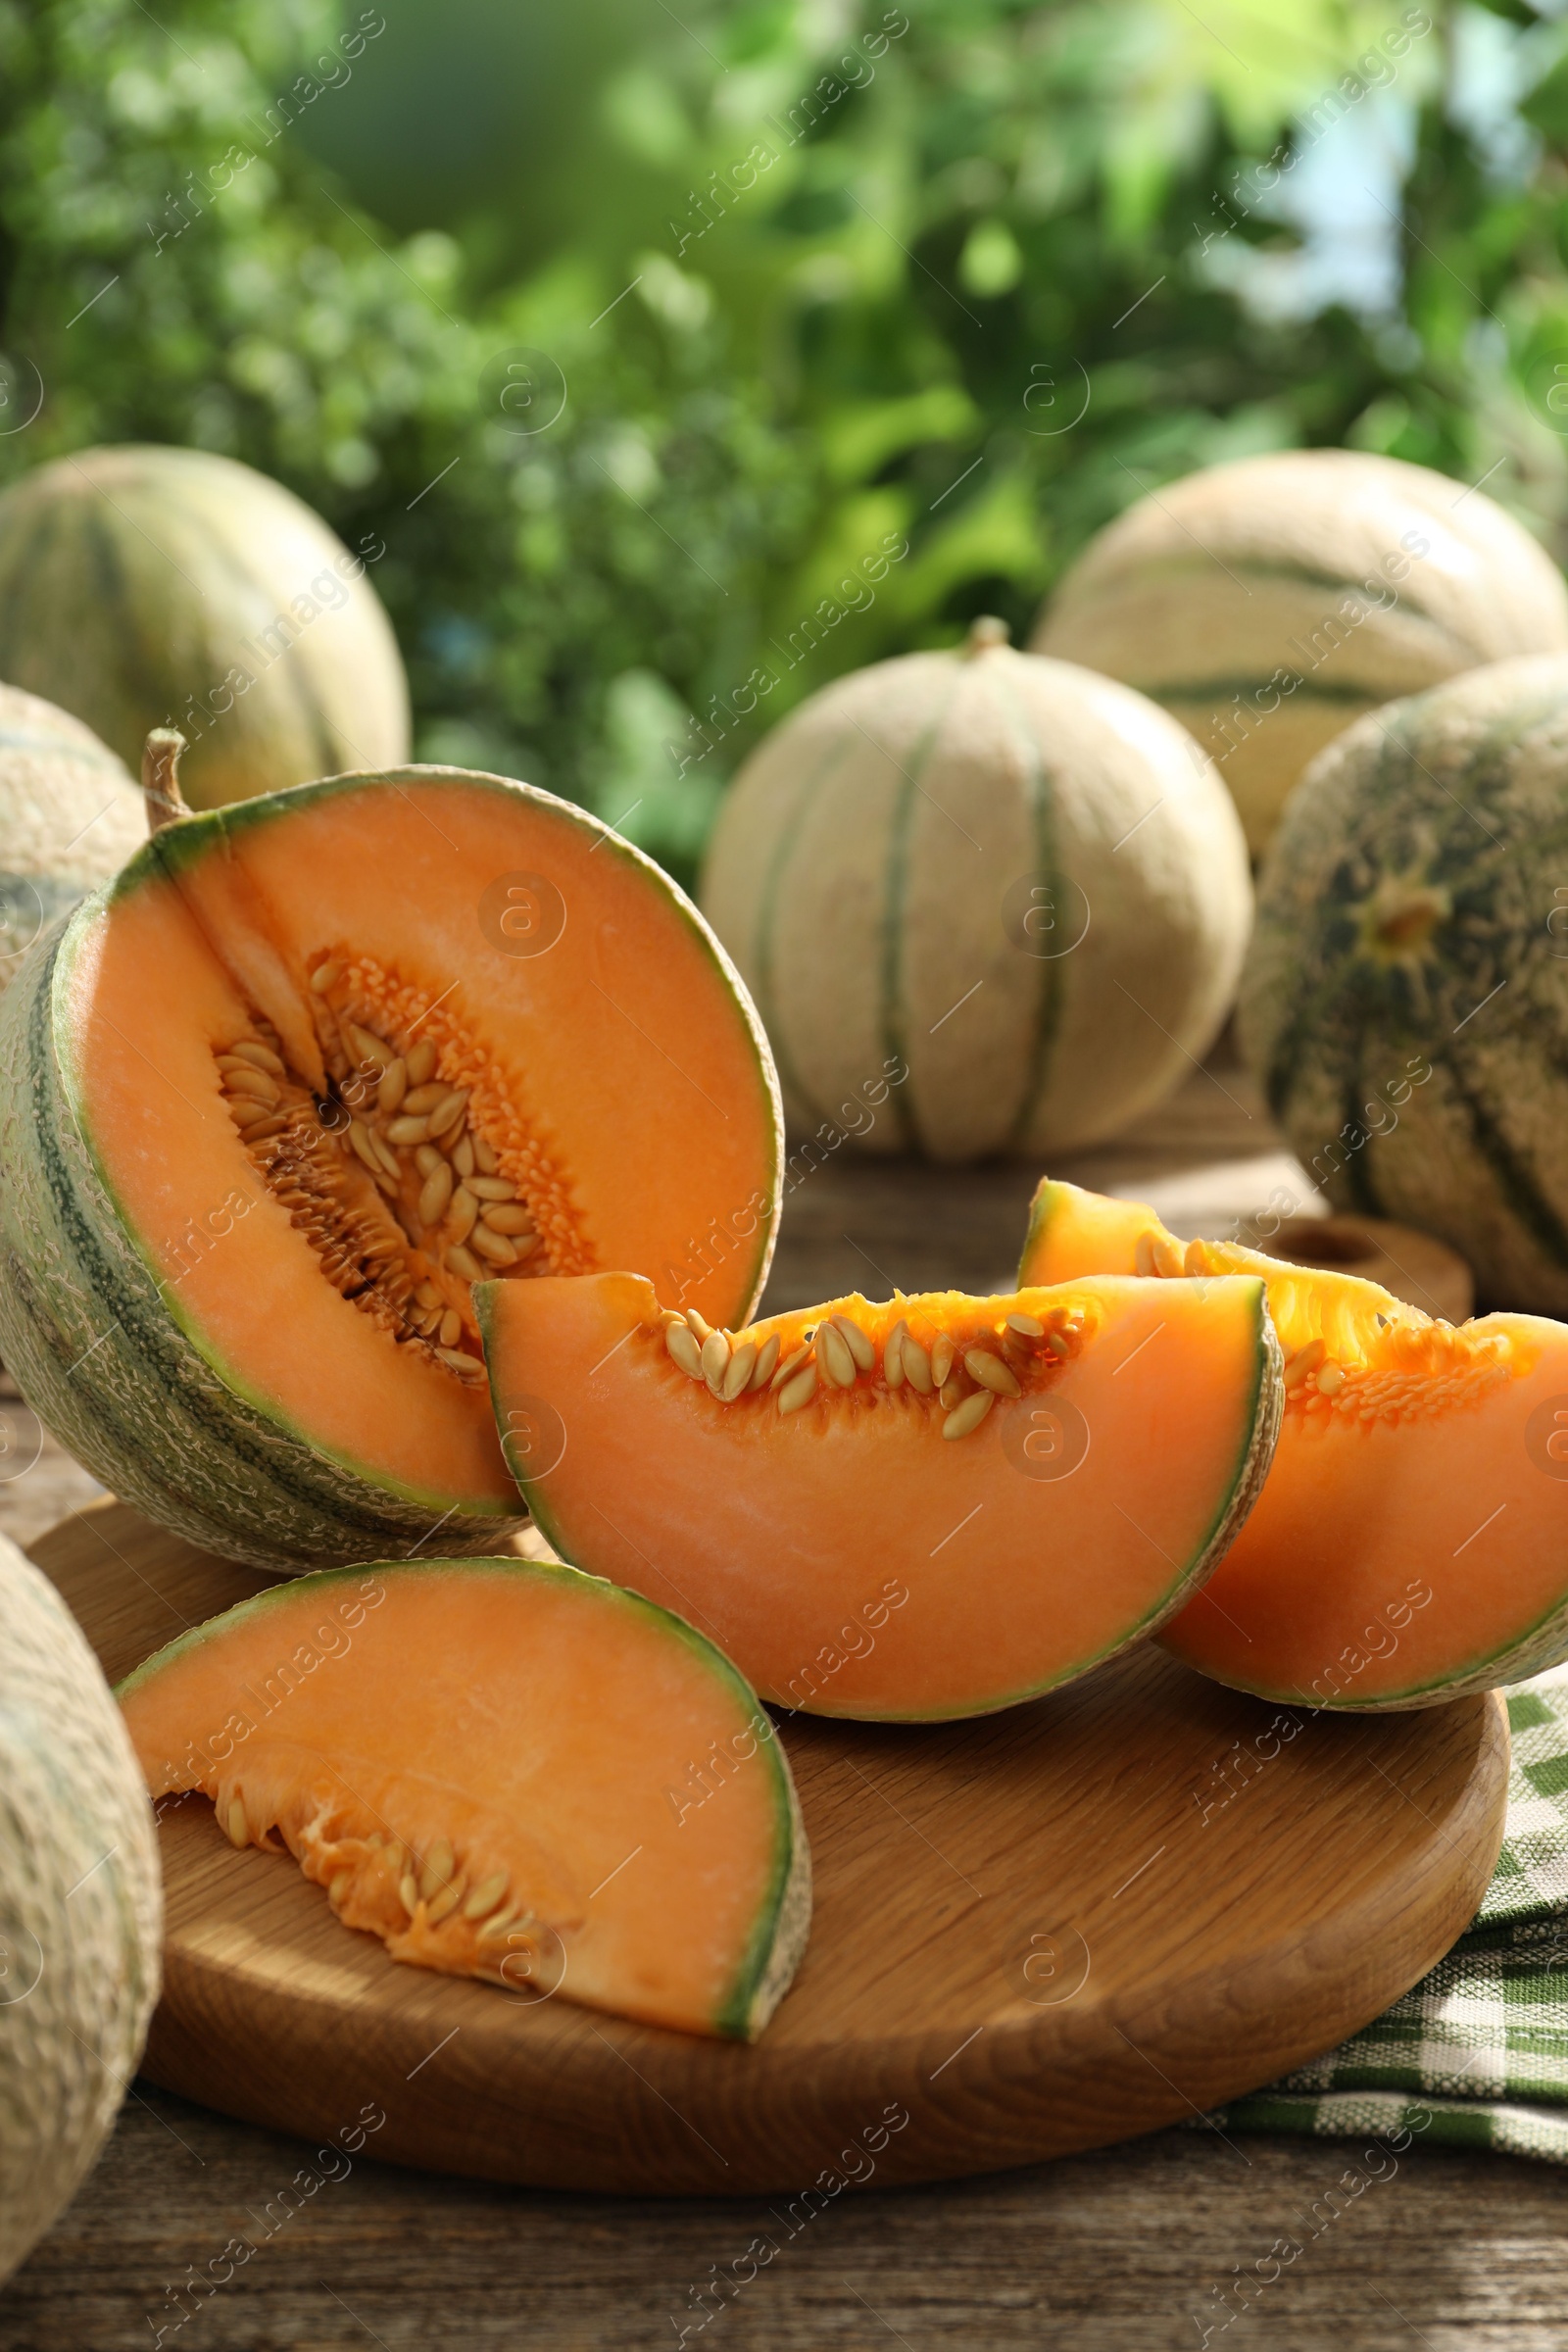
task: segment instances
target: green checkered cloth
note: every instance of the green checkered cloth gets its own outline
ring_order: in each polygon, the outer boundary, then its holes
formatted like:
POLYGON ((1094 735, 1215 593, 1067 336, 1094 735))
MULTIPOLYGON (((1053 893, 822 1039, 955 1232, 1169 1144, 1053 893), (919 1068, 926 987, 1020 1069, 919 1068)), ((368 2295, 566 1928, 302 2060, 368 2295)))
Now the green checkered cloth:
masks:
POLYGON ((1481 2147, 1568 2164, 1568 1667, 1559 1667, 1507 1690, 1512 1749, 1505 1835, 1499 1862, 1475 1920, 1446 1958, 1384 2014, 1350 2039, 1273 2084, 1213 2111, 1206 2120, 1222 2131, 1291 2132, 1329 2136, 1418 2132, 1424 2141, 1481 2147))

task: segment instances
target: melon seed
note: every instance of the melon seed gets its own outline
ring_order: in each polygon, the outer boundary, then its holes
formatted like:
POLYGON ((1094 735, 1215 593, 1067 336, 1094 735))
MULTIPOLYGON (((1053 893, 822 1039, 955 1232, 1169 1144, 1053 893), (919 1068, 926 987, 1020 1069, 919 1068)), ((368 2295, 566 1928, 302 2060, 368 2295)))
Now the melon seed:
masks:
POLYGON ((478 1259, 464 1245, 447 1248, 444 1253, 444 1262, 448 1270, 470 1282, 484 1280, 484 1270, 478 1259))
POLYGON ((242 1139, 248 1144, 257 1143, 283 1132, 289 1122, 283 1114, 264 1115, 260 1121, 246 1121, 241 1124, 242 1139))
POLYGON ((467 1090, 455 1090, 433 1108, 428 1116, 428 1133, 433 1138, 440 1138, 461 1119, 467 1101, 467 1090))
POLYGON ((835 1328, 842 1336, 858 1369, 863 1372, 874 1371, 877 1359, 874 1344, 854 1319, 841 1313, 831 1318, 835 1328))
POLYGON ((492 1175, 469 1173, 466 1180, 469 1188, 479 1200, 495 1202, 513 1202, 515 1199, 515 1188, 505 1179, 492 1175))
POLYGON ((886 1383, 890 1390, 898 1390, 904 1385, 906 1377, 903 1355, 903 1342, 906 1332, 906 1322, 901 1318, 889 1335, 884 1348, 883 1366, 886 1383))
POLYGON ((457 1880, 443 1887, 427 1904, 427 1923, 433 1926, 439 1924, 450 1915, 462 1898, 466 1885, 466 1877, 460 1876, 457 1880))
POLYGON ((811 1358, 811 1347, 808 1345, 797 1348, 778 1366, 772 1377, 772 1386, 775 1391, 781 1391, 785 1384, 811 1358))
POLYGON ((960 1402, 968 1393, 964 1380, 956 1371, 951 1373, 938 1392, 939 1401, 945 1409, 951 1410, 960 1402))
POLYGON ((401 1177, 401 1165, 386 1140, 377 1131, 370 1129, 370 1135, 372 1144, 381 1161, 384 1171, 395 1179, 401 1177))
POLYGON ((311 976, 312 992, 323 995, 335 985, 342 976, 343 964, 329 958, 318 966, 311 976))
POLYGON ((828 1379, 841 1388, 853 1387, 857 1378, 857 1364, 836 1319, 829 1319, 821 1325, 816 1338, 817 1361, 828 1379))
POLYGON ((447 1229, 453 1242, 459 1244, 466 1241, 478 1216, 478 1202, 463 1184, 459 1184, 453 1192, 447 1214, 447 1229))
POLYGON ((455 1308, 448 1308, 436 1318, 440 1347, 446 1349, 453 1349, 462 1335, 463 1325, 461 1313, 455 1308))
POLYGON ((815 1364, 808 1364, 791 1378, 778 1392, 777 1403, 780 1415, 792 1414, 808 1402, 815 1392, 817 1375, 815 1364))
POLYGON ((1135 1272, 1142 1277, 1150 1277, 1154 1273, 1153 1234, 1147 1230, 1138 1236, 1135 1248, 1135 1272))
POLYGON ((503 1912, 484 1921, 477 1931, 476 1940, 481 1945, 505 1940, 510 1936, 517 1923, 516 1914, 510 1912, 503 1912))
POLYGON ((492 1148, 480 1136, 474 1136, 472 1149, 479 1173, 489 1176, 500 1175, 499 1157, 492 1148))
POLYGON ((423 1117, 404 1113, 390 1121, 387 1131, 388 1142, 401 1148, 424 1144, 428 1136, 428 1123, 423 1117))
POLYGON ((1015 1397, 1021 1395, 1021 1387, 1014 1375, 998 1356, 980 1347, 965 1350, 963 1361, 970 1376, 984 1388, 998 1395, 1015 1397))
POLYGON ((405 1909, 412 1918, 415 1914, 419 1898, 417 1886, 413 1871, 404 1873, 399 1883, 398 1892, 405 1909))
POLYGON ((225 1816, 225 1830, 230 1842, 237 1848, 248 1844, 249 1835, 247 1817, 242 1800, 236 1796, 230 1799, 225 1816))
POLYGON ((417 1286, 415 1295, 420 1304, 427 1308, 440 1306, 442 1302, 442 1294, 432 1282, 424 1281, 417 1286))
POLYGON ((1344 1387, 1345 1376, 1343 1368, 1337 1363, 1330 1362, 1322 1365, 1317 1374, 1317 1387, 1320 1393, 1327 1396, 1334 1396, 1344 1387))
POLYGON ((418 1880, 419 1894, 427 1901, 450 1881, 455 1859, 452 1847, 448 1840, 441 1838, 428 1850, 418 1880))
POLYGON ((1045 1326, 1038 1318, 1025 1312, 1011 1313, 1006 1318, 1006 1325, 1009 1330, 1028 1338, 1042 1338, 1045 1334, 1045 1326))
POLYGON ((712 1328, 696 1309, 686 1309, 686 1319, 689 1326, 694 1333, 700 1345, 705 1343, 710 1336, 712 1328))
POLYGON ((778 1361, 780 1347, 779 1335, 775 1332, 762 1344, 751 1375, 750 1386, 753 1391, 760 1391, 765 1388, 772 1377, 778 1361))
POLYGON ((720 1331, 710 1330, 702 1345, 700 1360, 703 1376, 714 1395, 718 1393, 730 1363, 730 1346, 727 1336, 720 1331))
POLYGON ((1309 1342, 1285 1364, 1283 1377, 1285 1386, 1288 1390, 1296 1388, 1323 1361, 1326 1351, 1324 1341, 1319 1337, 1309 1342))
POLYGON ((410 1086, 416 1087, 428 1083, 433 1074, 438 1057, 437 1047, 433 1041, 425 1039, 412 1049, 407 1055, 410 1086))
POLYGON ((391 1050, 381 1039, 351 1021, 346 1027, 360 1064, 369 1064, 378 1075, 395 1059, 391 1050))
POLYGON ((746 1342, 736 1347, 723 1377, 719 1392, 722 1401, 734 1401, 749 1387, 758 1353, 756 1342, 746 1342))
POLYGON ((945 1440, 957 1440, 969 1434, 980 1425, 995 1402, 995 1396, 989 1390, 981 1389, 970 1396, 948 1413, 943 1425, 942 1435, 945 1440))
POLYGON ((482 1880, 467 1896, 462 1908, 466 1919, 478 1921, 494 1910, 506 1895, 510 1883, 509 1872, 501 1870, 482 1880))
POLYGON ((333 1876, 327 1888, 329 1899, 335 1907, 340 1906, 352 1883, 353 1873, 347 1868, 339 1869, 333 1876))
POLYGON ((503 1267, 515 1263, 518 1253, 511 1241, 482 1221, 473 1226, 469 1237, 473 1250, 493 1265, 503 1267))
POLYGON ((679 1369, 692 1379, 701 1379, 703 1375, 701 1352, 695 1338, 686 1322, 677 1319, 665 1326, 665 1343, 667 1351, 679 1369))
POLYGON ((923 1346, 906 1327, 901 1327, 900 1358, 904 1373, 909 1384, 918 1393, 929 1396, 933 1392, 934 1385, 932 1364, 923 1346))
POLYGON ((438 1083, 427 1083, 411 1088, 404 1100, 403 1107, 411 1115, 423 1116, 435 1108, 437 1104, 446 1100, 449 1091, 443 1084, 438 1083))
POLYGON ((939 1334, 932 1347, 930 1362, 931 1378, 939 1390, 947 1383, 956 1352, 956 1343, 948 1333, 944 1332, 939 1334))
POLYGON ((1070 1353, 1070 1345, 1068 1339, 1062 1332, 1054 1330, 1045 1335, 1047 1348, 1052 1353, 1060 1358, 1066 1358, 1070 1353))
POLYGON ((1176 1278, 1185 1273, 1185 1257, 1181 1246, 1169 1237, 1162 1234, 1152 1237, 1152 1251, 1154 1273, 1165 1278, 1176 1278))
POLYGON ((453 1165, 466 1180, 474 1173, 474 1153, 472 1140, 466 1131, 460 1131, 455 1139, 449 1135, 443 1148, 450 1152, 453 1165))
POLYGON ((436 1167, 427 1173, 418 1200, 418 1215, 423 1226, 432 1227, 439 1223, 449 1203, 453 1188, 452 1172, 448 1162, 432 1152, 436 1158, 436 1167))
POLYGON ((449 1164, 438 1150, 426 1141, 416 1147, 415 1153, 416 1166, 422 1177, 429 1177, 439 1168, 447 1168, 449 1164))
POLYGON ((351 1121, 348 1133, 351 1146, 364 1164, 373 1173, 380 1172, 380 1161, 368 1130, 362 1121, 356 1119, 351 1121))
MULTIPOLYGON (((511 1236, 530 1235, 534 1232, 533 1220, 530 1213, 523 1204, 514 1201, 491 1200, 484 1210, 485 1221, 496 1232, 511 1236)), ((465 1180, 466 1186, 471 1188, 486 1180, 475 1176, 470 1176, 465 1180)))
POLYGON ((407 1086, 407 1062, 401 1057, 392 1062, 382 1074, 377 1087, 377 1107, 382 1114, 389 1117, 397 1112, 404 1099, 407 1086))

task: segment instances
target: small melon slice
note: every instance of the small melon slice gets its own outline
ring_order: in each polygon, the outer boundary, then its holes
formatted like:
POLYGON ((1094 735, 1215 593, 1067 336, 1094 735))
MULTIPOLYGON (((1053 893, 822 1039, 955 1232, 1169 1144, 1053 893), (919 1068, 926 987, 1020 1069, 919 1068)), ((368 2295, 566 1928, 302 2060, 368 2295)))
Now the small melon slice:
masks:
POLYGON ((1035 1196, 1020 1281, 1075 1281, 1102 1269, 1190 1280, 1260 1274, 1285 1355, 1285 1419, 1263 1494, 1216 1573, 1161 1633, 1166 1647, 1213 1679, 1283 1702, 1359 1710, 1419 1706, 1525 1677, 1568 1657, 1568 1326, 1542 1317, 1497 1313, 1454 1327, 1360 1278, 1286 1264, 1238 1246, 1175 1240, 1150 1208, 1046 1179, 1035 1196))
POLYGON ((312 1574, 270 1589, 181 1637, 131 1674, 118 1691, 151 1794, 203 1791, 233 1844, 286 1845, 346 1925, 381 1936, 394 1959, 503 1984, 523 1997, 561 1996, 662 2026, 749 2040, 760 2034, 793 1978, 811 1912, 808 1851, 787 1760, 752 1690, 711 1642, 661 1606, 557 1563, 466 1558, 379 1564, 312 1574), (693 1792, 722 1785, 722 1801, 700 1804, 693 1792))
POLYGON ((1267 1469, 1279 1408, 1278 1353, 1257 1277, 1169 1287, 1107 1279, 986 1298, 946 1292, 872 1304, 858 1295, 758 1323, 730 1338, 693 1315, 662 1314, 649 1281, 627 1273, 479 1286, 475 1294, 503 1444, 537 1523, 564 1556, 681 1609, 706 1628, 772 1702, 840 1716, 914 1720, 990 1712, 1076 1677, 1158 1625, 1212 1567, 1245 1516, 1267 1469))

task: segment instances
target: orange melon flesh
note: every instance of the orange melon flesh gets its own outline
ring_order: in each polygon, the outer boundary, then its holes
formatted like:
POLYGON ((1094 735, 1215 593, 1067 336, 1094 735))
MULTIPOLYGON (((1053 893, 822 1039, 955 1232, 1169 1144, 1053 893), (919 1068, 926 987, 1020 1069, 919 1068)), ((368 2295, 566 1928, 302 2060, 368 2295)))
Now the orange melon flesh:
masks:
POLYGON ((809 1910, 809 1865, 788 1765, 754 1693, 709 1642, 662 1609, 559 1565, 497 1559, 388 1563, 312 1574, 267 1591, 186 1635, 131 1674, 118 1693, 152 1797, 200 1790, 234 1843, 288 1847, 347 1926, 381 1936, 394 1959, 496 1983, 522 1998, 561 1997, 688 2032, 752 2038, 785 1990, 805 1941, 809 1910), (722 1801, 699 1802, 705 1770, 722 1801))
POLYGON ((1568 1327, 1532 1315, 1496 1314, 1452 1327, 1358 1278, 1286 1265, 1236 1246, 1174 1240, 1150 1208, 1047 1180, 1037 1192, 1020 1280, 1075 1280, 1102 1267, 1135 1269, 1157 1295, 1190 1279, 1255 1271, 1264 1281, 1285 1356, 1285 1423, 1260 1501, 1215 1574, 1160 1635, 1171 1651, 1215 1679, 1280 1701, 1359 1709, 1427 1704, 1544 1669, 1568 1653, 1568 1327))
MULTIPOLYGON (((407 1348, 321 1279, 319 1260, 239 1137, 224 1102, 216 1059, 241 1035, 270 1034, 293 1073, 318 1089, 326 1080, 312 1012, 312 974, 331 957, 347 967, 333 994, 399 1051, 417 1038, 439 1047, 441 1078, 470 1089, 469 1119, 489 1132, 542 1239, 526 1268, 576 1271, 630 1258, 717 1316, 746 1311, 766 1269, 776 1189, 775 1112, 739 988, 690 908, 649 887, 619 842, 549 798, 490 779, 410 768, 395 779, 341 779, 168 828, 110 900, 76 954, 70 1004, 81 1117, 111 1191, 180 1317, 225 1373, 321 1450, 408 1493, 501 1513, 516 1500, 497 1447, 481 1376, 466 1383, 424 1349, 407 1348), (542 873, 558 896, 565 927, 544 954, 512 956, 524 915, 484 896, 510 875, 542 873)), ((466 1282, 447 1279, 437 1235, 419 1265, 459 1309, 472 1373, 481 1373, 466 1282)), ((376 1209, 371 1180, 340 1152, 347 1176, 376 1209)))
POLYGON ((874 1304, 858 1296, 756 1323, 735 1346, 775 1350, 783 1387, 751 1388, 727 1400, 671 1355, 700 1336, 662 1313, 646 1279, 618 1273, 480 1287, 476 1294, 502 1438, 537 1523, 564 1556, 681 1610, 722 1645, 769 1701, 840 1716, 904 1719, 960 1716, 998 1708, 1073 1678, 1157 1625, 1208 1570, 1247 1511, 1268 1459, 1278 1406, 1277 1355, 1256 1277, 1155 1291, 1133 1280, 1099 1280, 983 1299, 948 1292, 874 1304), (923 1338, 927 1380, 943 1334, 957 1347, 947 1402, 915 1388, 897 1341, 898 1381, 889 1378, 889 1343, 901 1325, 923 1338), (1019 1389, 985 1407, 964 1356, 972 1348, 1019 1389), (792 1408, 790 1359, 814 1344, 819 1372, 811 1395, 792 1408), (853 1325, 867 1370, 822 1332, 832 1317, 853 1325), (960 1409, 977 1424, 943 1435, 960 1409))

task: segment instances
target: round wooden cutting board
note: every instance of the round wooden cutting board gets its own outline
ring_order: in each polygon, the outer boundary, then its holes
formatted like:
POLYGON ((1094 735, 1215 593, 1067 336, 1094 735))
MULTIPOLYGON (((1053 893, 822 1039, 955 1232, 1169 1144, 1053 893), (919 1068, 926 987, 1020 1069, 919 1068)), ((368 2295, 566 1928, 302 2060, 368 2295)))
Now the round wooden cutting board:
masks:
MULTIPOLYGON (((1384 1718, 1289 1715, 1218 1688, 1146 1647, 1056 1695, 995 1717, 931 1729, 891 1729, 796 1718, 783 1727, 816 1865, 815 1924, 799 1979, 760 2042, 750 2049, 634 2025, 554 1998, 541 2001, 392 1963, 377 1939, 343 1929, 288 1857, 229 1847, 204 1798, 180 1799, 161 1822, 168 1911, 165 1988, 144 2065, 152 2082, 238 2117, 415 2165, 548 2186, 666 2193, 770 2192, 822 2199, 852 2182, 921 2180, 1009 2166, 1118 2139, 1184 2118, 1280 2075, 1367 2022, 1434 1964, 1467 1923, 1492 1873, 1503 1828, 1508 1734, 1496 1694, 1384 1718)), ((192 1549, 115 1502, 61 1524, 34 1545, 116 1680, 173 1635, 270 1582, 192 1549)))

